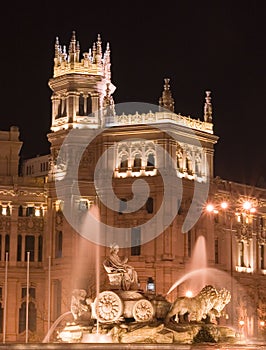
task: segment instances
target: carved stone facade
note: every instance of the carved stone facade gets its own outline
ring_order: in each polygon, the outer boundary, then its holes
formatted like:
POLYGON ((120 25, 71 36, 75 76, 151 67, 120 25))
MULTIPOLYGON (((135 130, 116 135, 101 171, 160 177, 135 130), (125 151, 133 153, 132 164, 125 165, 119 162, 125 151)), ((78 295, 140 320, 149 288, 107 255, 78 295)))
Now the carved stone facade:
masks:
MULTIPOLYGON (((44 159, 49 163, 37 178, 32 174, 17 175, 19 152, 22 144, 18 139, 18 129, 13 129, 8 132, 0 132, 1 157, 0 190, 0 233, 1 237, 0 286, 0 302, 2 311, 6 306, 6 341, 24 341, 26 328, 25 319, 27 252, 30 252, 30 322, 29 327, 30 339, 42 340, 52 322, 60 315, 69 310, 72 289, 85 289, 87 293, 96 296, 96 272, 100 265, 100 289, 106 285, 102 263, 109 250, 109 244, 101 245, 99 249, 100 258, 97 258, 97 245, 79 234, 66 219, 66 207, 77 213, 75 220, 81 224, 95 204, 99 207, 100 221, 111 227, 124 228, 128 247, 121 249, 121 254, 129 257, 129 261, 138 273, 140 289, 146 290, 148 278, 154 280, 157 294, 166 294, 172 285, 189 269, 193 251, 199 236, 205 236, 208 266, 216 269, 213 284, 220 282, 219 288, 227 288, 231 292, 232 300, 227 311, 229 318, 220 321, 237 326, 241 316, 246 320, 246 332, 256 334, 258 327, 258 317, 265 318, 265 293, 266 255, 264 251, 266 236, 266 190, 213 178, 214 146, 218 139, 213 133, 211 98, 208 91, 204 108, 203 121, 174 113, 174 103, 167 79, 160 103, 160 110, 156 112, 125 114, 116 115, 111 96, 115 89, 111 82, 110 57, 109 44, 103 56, 99 36, 91 52, 85 54, 80 62, 80 47, 73 33, 68 55, 56 40, 54 75, 49 82, 52 92, 52 126, 48 138, 51 144, 50 153, 44 159), (168 171, 166 157, 162 156, 162 150, 169 154, 174 168, 174 176, 179 180, 183 191, 180 199, 175 196, 176 186, 171 184, 170 198, 166 205, 162 220, 152 221, 161 207, 164 195, 162 174, 168 171), (144 179, 150 190, 147 200, 135 213, 128 210, 133 197, 132 186, 137 178, 144 179), (150 222, 150 229, 154 226, 162 227, 161 234, 148 241, 143 241, 142 225, 150 222), (106 167, 99 170, 102 189, 95 186, 95 168, 99 159, 109 148, 105 161, 106 167), (112 193, 108 200, 115 207, 115 196, 120 199, 120 205, 114 210, 99 200, 103 191, 112 193), (83 148, 88 132, 97 130, 104 126, 104 131, 87 147, 83 148), (191 211, 200 219, 184 232, 184 223, 191 220, 191 211), (72 168, 78 169, 79 193, 75 189, 72 168), (64 141, 72 130, 76 131, 75 138, 62 147, 64 141), (240 206, 247 200, 252 201, 255 212, 240 206), (247 307, 250 296, 255 303, 259 313, 247 307), (166 224, 171 208, 176 208, 176 214, 173 220, 166 224), (202 189, 210 181, 208 200, 202 194, 202 189), (223 200, 232 203, 226 210, 220 210, 219 205, 223 200), (8 252, 7 295, 5 282, 6 252, 8 252), (104 186, 110 171, 112 175, 112 188, 104 186), (207 213, 205 209, 208 202, 214 203, 214 209, 207 213), (199 198, 193 198, 196 186, 199 191, 199 198), (107 106, 111 106, 107 115, 102 109, 107 106), (60 193, 65 195, 65 203, 60 197, 60 193), (238 297, 242 294, 246 296, 246 301, 238 297)), ((188 284, 182 283, 167 297, 172 301, 185 293, 188 284)), ((93 227, 86 227, 87 233, 98 236, 93 227)))

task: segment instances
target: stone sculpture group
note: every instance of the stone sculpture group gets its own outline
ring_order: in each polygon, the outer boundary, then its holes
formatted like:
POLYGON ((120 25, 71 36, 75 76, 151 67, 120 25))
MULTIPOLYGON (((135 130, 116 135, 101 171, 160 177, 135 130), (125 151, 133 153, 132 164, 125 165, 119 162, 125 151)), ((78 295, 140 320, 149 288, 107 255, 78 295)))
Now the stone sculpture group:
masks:
MULTIPOLYGON (((208 330, 212 333, 213 339, 222 338, 216 325, 216 319, 222 316, 225 306, 230 302, 231 296, 230 292, 224 288, 217 290, 213 285, 207 285, 194 297, 179 297, 171 304, 164 296, 153 293, 148 293, 138 290, 138 280, 136 271, 127 263, 127 259, 120 259, 118 255, 119 247, 115 245, 110 248, 110 256, 105 259, 103 265, 109 279, 109 288, 98 295, 94 300, 82 289, 76 289, 72 292, 71 309, 74 320, 73 324, 66 327, 63 332, 59 333, 59 340, 71 342, 75 337, 70 335, 78 326, 80 337, 87 333, 95 332, 95 321, 97 321, 97 332, 100 328, 101 333, 110 335, 114 342, 164 342, 191 343, 195 337, 202 329, 203 325, 208 325, 208 330)), ((226 328, 227 336, 231 332, 226 328)))

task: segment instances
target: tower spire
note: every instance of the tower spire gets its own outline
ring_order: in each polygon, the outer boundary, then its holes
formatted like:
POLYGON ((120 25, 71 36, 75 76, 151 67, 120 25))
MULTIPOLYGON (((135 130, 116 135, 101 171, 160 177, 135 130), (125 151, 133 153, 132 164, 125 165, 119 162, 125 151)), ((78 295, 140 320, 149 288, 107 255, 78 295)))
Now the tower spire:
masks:
POLYGON ((204 121, 207 122, 212 122, 212 111, 211 96, 210 98, 211 91, 205 91, 206 94, 204 108, 204 121))
POLYGON ((75 53, 76 49, 76 40, 75 31, 72 31, 72 35, 69 47, 69 53, 75 53))
POLYGON ((60 52, 60 48, 59 39, 60 38, 56 37, 55 46, 55 58, 59 58, 60 52))
POLYGON ((96 46, 96 64, 100 64, 101 63, 102 55, 102 44, 100 34, 98 34, 96 46))
POLYGON ((159 100, 159 106, 163 108, 167 109, 172 112, 174 112, 174 103, 175 103, 170 89, 170 85, 169 83, 170 79, 169 78, 165 78, 164 80, 165 84, 164 85, 164 89, 162 93, 162 95, 159 100))

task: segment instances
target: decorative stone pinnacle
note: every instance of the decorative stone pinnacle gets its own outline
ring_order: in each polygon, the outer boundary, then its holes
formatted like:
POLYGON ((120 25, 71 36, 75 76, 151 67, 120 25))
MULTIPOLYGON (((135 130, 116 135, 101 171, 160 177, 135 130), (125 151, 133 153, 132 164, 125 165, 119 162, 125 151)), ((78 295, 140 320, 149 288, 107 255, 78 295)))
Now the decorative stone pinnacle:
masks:
POLYGON ((170 90, 170 83, 169 85, 170 79, 169 78, 165 78, 164 81, 165 81, 164 90, 170 90))
POLYGON ((174 112, 174 102, 175 104, 170 88, 170 83, 169 85, 170 80, 169 78, 165 78, 164 80, 165 84, 164 85, 164 89, 162 93, 162 95, 159 100, 159 103, 160 107, 164 108, 169 111, 174 112))
POLYGON ((212 122, 212 111, 211 96, 211 91, 205 91, 206 94, 204 108, 204 121, 207 122, 212 122))
POLYGON ((92 49, 90 49, 88 53, 81 53, 80 44, 78 40, 76 40, 76 32, 73 30, 68 50, 67 52, 65 45, 62 49, 61 44, 60 46, 58 37, 56 37, 55 44, 54 69, 54 77, 66 74, 68 72, 72 72, 92 74, 92 75, 99 74, 105 77, 106 81, 110 81, 111 77, 110 66, 111 66, 110 57, 110 48, 109 43, 107 43, 105 52, 103 57, 102 52, 102 43, 100 34, 98 34, 97 39, 93 44, 92 49), (80 62, 80 54, 83 58, 80 62))

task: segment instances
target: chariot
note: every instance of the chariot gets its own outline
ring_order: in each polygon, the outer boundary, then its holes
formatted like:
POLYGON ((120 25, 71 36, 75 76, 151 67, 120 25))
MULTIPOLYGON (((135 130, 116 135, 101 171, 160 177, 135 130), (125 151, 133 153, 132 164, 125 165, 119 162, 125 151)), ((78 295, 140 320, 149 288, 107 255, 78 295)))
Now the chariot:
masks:
POLYGON ((118 321, 122 319, 133 319, 137 322, 146 322, 150 321, 154 318, 155 314, 155 309, 153 303, 146 298, 144 294, 137 291, 107 290, 100 293, 98 297, 94 300, 96 319, 101 323, 112 323, 118 321))
POLYGON ((129 281, 125 277, 125 271, 114 269, 108 264, 108 260, 105 260, 103 265, 108 277, 110 290, 102 291, 93 303, 95 308, 94 317, 101 323, 111 323, 125 319, 132 319, 137 322, 148 322, 155 318, 159 318, 164 317, 170 306, 170 304, 166 299, 161 296, 157 296, 153 293, 145 293, 132 286, 129 281))

